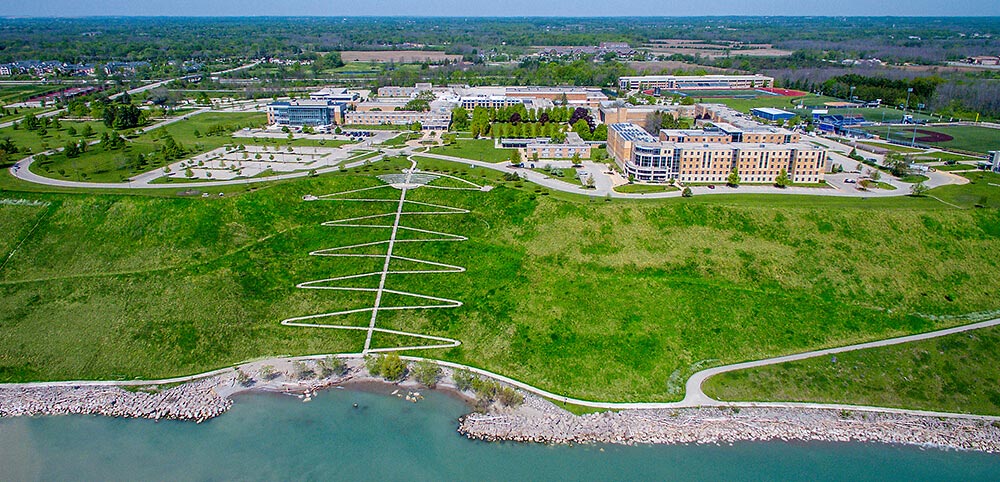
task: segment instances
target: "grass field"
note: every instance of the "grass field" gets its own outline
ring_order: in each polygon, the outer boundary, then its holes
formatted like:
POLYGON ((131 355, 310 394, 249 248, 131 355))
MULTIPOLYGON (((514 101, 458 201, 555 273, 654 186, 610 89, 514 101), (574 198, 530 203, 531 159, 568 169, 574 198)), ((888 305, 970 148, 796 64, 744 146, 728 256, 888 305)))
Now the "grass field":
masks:
POLYGON ((187 157, 198 154, 235 142, 250 143, 247 139, 235 140, 228 135, 217 136, 195 135, 195 131, 206 133, 212 126, 221 124, 236 130, 237 126, 255 125, 264 122, 264 114, 254 113, 204 113, 170 125, 144 133, 128 141, 124 149, 107 151, 98 146, 93 146, 77 158, 69 158, 62 152, 50 156, 49 162, 37 162, 31 165, 32 171, 38 174, 59 179, 63 179, 100 182, 120 182, 132 175, 158 168, 168 164, 161 156, 151 154, 159 151, 164 136, 169 135, 185 149, 187 157), (145 165, 130 168, 128 161, 129 157, 141 154, 149 160, 145 165))
POLYGON ((495 163, 508 161, 514 149, 495 149, 493 139, 457 139, 452 145, 433 148, 428 152, 468 159, 495 163))
POLYGON ((976 169, 976 165, 964 164, 959 163, 957 164, 949 165, 945 165, 935 166, 934 169, 947 172, 952 171, 968 170, 972 170, 976 169))
POLYGON ((995 383, 996 367, 1000 365, 1000 328, 995 327, 972 332, 950 335, 936 339, 888 347, 877 348, 839 354, 835 357, 823 357, 722 374, 707 380, 703 387, 708 394, 723 400, 797 401, 859 404, 916 409, 932 406, 944 411, 996 415, 1000 415, 1000 388, 995 383))
MULTIPOLYGON (((984 153, 988 151, 1000 149, 1000 129, 975 126, 942 126, 938 127, 924 126, 917 126, 916 138, 918 143, 929 144, 938 147, 955 149, 972 152, 984 153), (953 140, 942 142, 923 142, 919 140, 922 135, 920 131, 926 131, 944 134, 951 136, 953 140)), ((899 130, 893 129, 890 134, 892 139, 910 142, 913 138, 913 128, 899 130)), ((886 127, 872 127, 864 129, 884 137, 886 133, 886 127)))
POLYGON ((649 184, 625 184, 623 185, 617 186, 613 189, 617 192, 626 193, 648 193, 674 191, 678 190, 676 187, 663 185, 649 184))
MULTIPOLYGON (((785 96, 764 96, 753 99, 716 98, 706 99, 706 102, 724 104, 742 112, 748 113, 752 108, 767 107, 786 109, 794 109, 797 105, 814 106, 820 106, 827 102, 838 101, 839 99, 824 96, 820 96, 813 94, 808 94, 810 95, 797 97, 785 96)), ((801 111, 799 114, 807 117, 811 115, 811 111, 801 111)), ((791 112, 798 112, 796 109, 791 112)))
MULTIPOLYGON (((921 149, 880 142, 875 142, 857 141, 861 144, 876 147, 890 151, 906 154, 912 154, 925 152, 927 149, 921 149)), ((845 141, 849 143, 850 141, 845 141)))
POLYGON ((961 186, 950 185, 932 189, 930 194, 944 201, 966 208, 980 207, 996 209, 1000 208, 1000 174, 983 171, 961 173, 957 174, 970 179, 971 183, 961 186))
POLYGON ((86 124, 91 126, 94 133, 88 140, 99 139, 101 133, 108 130, 101 121, 80 122, 68 121, 61 121, 61 129, 56 129, 51 127, 47 129, 44 136, 38 131, 29 131, 23 128, 15 129, 11 126, 0 130, 0 139, 10 138, 22 152, 26 149, 32 154, 53 148, 62 147, 68 142, 83 139, 81 134, 86 124), (70 135, 68 131, 71 127, 76 131, 77 135, 70 135))
POLYGON ((61 90, 68 86, 62 85, 35 85, 4 85, 0 86, 0 105, 22 102, 31 97, 61 90))
MULTIPOLYGON (((407 199, 468 208, 471 214, 407 219, 412 227, 468 235, 467 242, 402 244, 396 254, 464 265, 467 273, 392 277, 392 288, 463 300, 462 309, 387 313, 378 320, 381 327, 458 338, 463 346, 419 353, 487 368, 558 393, 607 400, 677 400, 683 395, 678 383, 696 368, 928 330, 959 322, 934 320, 924 315, 953 316, 1000 307, 990 287, 998 270, 1000 215, 993 209, 957 210, 929 198, 863 199, 733 195, 636 202, 550 195, 534 185, 502 184, 496 171, 418 158, 422 170, 439 170, 500 186, 489 192, 413 190, 407 199)), ((0 247, 20 246, 0 272, 0 381, 157 377, 197 372, 261 356, 357 351, 364 340, 361 333, 281 327, 280 319, 349 306, 358 298, 295 288, 295 283, 355 272, 362 265, 308 256, 308 251, 369 240, 367 233, 319 226, 323 221, 371 213, 372 207, 301 201, 302 196, 379 184, 373 175, 396 171, 407 163, 395 158, 331 175, 276 184, 220 198, 23 193, 6 191, 1 196, 45 200, 48 207, 5 206, 0 211, 0 247), (39 226, 27 237, 26 226, 39 226)))
POLYGON ((904 116, 909 115, 915 119, 933 121, 937 119, 927 115, 911 111, 904 112, 898 109, 883 107, 877 108, 834 108, 828 109, 830 114, 850 116, 861 114, 867 122, 902 122, 904 116))

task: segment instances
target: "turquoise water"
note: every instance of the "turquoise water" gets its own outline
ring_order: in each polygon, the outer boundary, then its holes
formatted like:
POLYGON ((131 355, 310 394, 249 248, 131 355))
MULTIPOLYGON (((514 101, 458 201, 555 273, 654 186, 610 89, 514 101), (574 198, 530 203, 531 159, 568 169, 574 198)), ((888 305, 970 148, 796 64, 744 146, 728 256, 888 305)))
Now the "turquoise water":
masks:
POLYGON ((85 416, 0 419, 0 480, 408 480, 963 480, 1000 480, 1000 456, 872 444, 788 443, 744 443, 731 446, 549 446, 467 441, 456 433, 457 417, 467 410, 462 402, 432 391, 422 403, 414 404, 382 394, 330 389, 309 403, 281 395, 250 395, 239 398, 230 413, 202 424, 113 419, 85 416))

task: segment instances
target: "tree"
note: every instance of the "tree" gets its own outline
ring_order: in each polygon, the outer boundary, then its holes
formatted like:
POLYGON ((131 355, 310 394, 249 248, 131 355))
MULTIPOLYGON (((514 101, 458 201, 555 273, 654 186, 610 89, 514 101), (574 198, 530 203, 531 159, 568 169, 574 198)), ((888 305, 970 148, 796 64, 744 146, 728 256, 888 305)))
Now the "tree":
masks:
POLYGON ((317 361, 317 365, 320 371, 321 376, 325 378, 333 375, 340 376, 346 371, 346 363, 340 358, 332 356, 328 356, 317 361))
POLYGON ((572 157, 571 160, 574 167, 579 166, 581 160, 579 152, 575 152, 572 157))
POLYGON ((365 359, 365 363, 367 370, 374 376, 380 376, 389 381, 400 381, 405 378, 407 369, 406 363, 402 361, 397 353, 394 352, 383 355, 371 356, 365 359))
POLYGON ((789 177, 786 169, 782 168, 779 174, 775 180, 775 186, 781 188, 786 188, 792 184, 791 180, 789 177))
POLYGON ((259 372, 259 376, 266 380, 271 380, 275 378, 280 375, 275 369, 275 367, 271 365, 265 365, 260 368, 259 372))
POLYGON ((78 134, 77 133, 76 128, 71 125, 69 126, 68 126, 66 131, 69 136, 74 137, 78 134))
POLYGON ((594 177, 590 174, 585 181, 584 184, 585 188, 591 189, 595 188, 596 183, 594 177))
POLYGON ((418 362, 413 369, 413 373, 416 380, 421 384, 429 388, 434 388, 440 377, 441 373, 441 369, 436 363, 425 359, 418 362))
POLYGON ((693 193, 690 187, 685 186, 685 187, 682 192, 682 197, 687 198, 692 197, 693 193))
POLYGON ((94 135, 94 133, 93 129, 90 124, 85 124, 80 134, 85 138, 88 138, 94 135))
POLYGON ((419 121, 415 121, 411 126, 411 130, 415 132, 419 132, 422 131, 422 125, 419 121))
POLYGON ((608 133, 608 129, 606 124, 598 124, 594 129, 591 135, 591 141, 607 141, 608 133))
POLYGON ((510 155, 510 160, 511 164, 516 165, 521 164, 522 162, 521 154, 519 149, 513 149, 510 155))
POLYGON ((462 131, 469 128, 469 115, 468 110, 460 106, 452 110, 451 123, 451 128, 454 130, 462 131))
POLYGON ((454 372, 452 376, 454 382, 459 391, 467 391, 471 389, 474 381, 479 378, 467 369, 463 368, 454 372))
POLYGON ((912 185, 910 191, 910 195, 916 197, 920 197, 924 196, 929 189, 924 183, 925 182, 921 181, 912 185))
POLYGON ((741 180, 737 168, 734 167, 730 173, 727 179, 727 184, 731 187, 736 187, 740 184, 741 180))
POLYGON ((64 153, 67 158, 75 158, 80 155, 80 151, 77 143, 71 141, 66 144, 64 148, 64 153))
POLYGON ((411 100, 405 104, 402 110, 407 111, 412 111, 425 112, 430 110, 430 106, 428 100, 419 98, 411 100))

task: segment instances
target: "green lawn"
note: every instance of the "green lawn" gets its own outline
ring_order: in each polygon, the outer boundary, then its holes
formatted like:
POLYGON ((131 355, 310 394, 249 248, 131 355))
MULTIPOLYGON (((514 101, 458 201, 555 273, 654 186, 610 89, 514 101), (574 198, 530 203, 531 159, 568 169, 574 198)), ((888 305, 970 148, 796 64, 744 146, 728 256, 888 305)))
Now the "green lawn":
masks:
POLYGON ((235 140, 228 135, 212 136, 205 135, 213 125, 225 125, 230 132, 241 126, 256 125, 265 121, 262 113, 204 113, 140 135, 128 141, 124 149, 106 150, 98 146, 91 146, 88 151, 76 158, 69 158, 62 152, 52 155, 47 162, 37 162, 31 165, 32 171, 38 174, 59 179, 101 182, 120 182, 133 175, 162 167, 170 162, 157 153, 163 144, 164 136, 169 135, 185 150, 185 157, 196 155, 234 142, 248 143, 246 139, 235 140), (140 154, 147 160, 142 164, 132 163, 131 159, 140 154))
POLYGON ((957 163, 959 164, 934 166, 934 169, 947 172, 951 171, 968 170, 972 170, 976 169, 976 165, 965 164, 957 163))
POLYGON ((929 177, 924 175, 918 174, 912 174, 899 178, 901 182, 910 183, 914 183, 924 182, 929 180, 929 177))
POLYGON ((823 96, 818 96, 814 94, 796 97, 788 96, 761 96, 755 99, 715 98, 710 98, 704 99, 706 103, 714 103, 725 104, 739 111, 748 113, 752 108, 767 107, 786 109, 796 112, 805 117, 811 118, 811 110, 806 110, 800 111, 794 109, 797 105, 816 106, 821 106, 826 102, 838 101, 839 99, 823 96))
POLYGON ((967 178, 972 182, 963 186, 951 185, 938 187, 929 191, 929 195, 933 196, 950 203, 967 208, 979 207, 992 208, 1000 208, 1000 174, 983 171, 961 173, 957 174, 967 178))
POLYGON ((39 130, 29 131, 23 128, 15 129, 11 126, 0 130, 0 139, 10 138, 21 151, 19 154, 35 153, 54 148, 61 148, 68 142, 82 140, 82 132, 86 124, 91 126, 94 133, 88 140, 99 139, 101 133, 108 130, 101 121, 78 122, 72 121, 61 121, 61 129, 56 129, 52 127, 47 128, 44 137, 39 130), (72 135, 68 132, 71 127, 77 134, 72 135), (28 152, 24 152, 26 148, 28 152))
POLYGON ((944 411, 996 415, 1000 415, 1000 388, 994 382, 997 368, 1000 364, 1000 328, 995 327, 972 332, 950 335, 936 339, 893 346, 863 350, 723 374, 708 379, 703 387, 709 395, 724 400, 794 401, 861 404, 914 409, 934 408, 944 411))
POLYGON ((626 184, 614 187, 615 192, 628 193, 649 193, 673 191, 679 190, 676 187, 664 185, 650 184, 636 184, 626 184))
MULTIPOLYGON (((697 368, 923 331, 960 322, 950 316, 1000 308, 1000 302, 990 290, 1000 263, 993 254, 1000 246, 1000 216, 995 209, 957 210, 929 198, 866 199, 736 195, 700 196, 689 199, 631 201, 559 197, 531 184, 502 183, 496 171, 418 158, 421 167, 499 186, 491 191, 410 190, 409 200, 469 208, 469 215, 410 217, 408 226, 469 236, 464 243, 404 243, 396 246, 398 256, 423 258, 466 266, 465 274, 392 276, 390 288, 463 300, 462 309, 383 313, 378 320, 381 327, 452 337, 464 342, 459 348, 418 353, 490 369, 558 393, 603 400, 677 400, 683 395, 678 383, 697 368), (933 266, 913 260, 935 260, 933 266)), ((403 159, 389 159, 339 173, 264 186, 250 193, 241 186, 227 197, 168 197, 14 192, 18 184, 5 181, 2 197, 45 200, 50 207, 6 207, 0 211, 0 249, 23 243, 0 273, 0 381, 157 377, 197 372, 261 356, 358 351, 364 333, 281 327, 280 319, 358 305, 356 294, 294 289, 295 283, 367 270, 365 262, 310 257, 308 251, 374 240, 377 233, 319 226, 325 220, 374 214, 372 203, 301 202, 302 196, 377 185, 376 175, 409 166, 403 159), (38 228, 28 237, 24 228, 39 221, 38 228)))
POLYGON ((387 140, 380 144, 381 146, 390 147, 401 147, 405 145, 405 143, 411 140, 418 139, 421 135, 417 133, 407 132, 398 135, 392 138, 387 140))
POLYGON ((921 149, 887 143, 859 141, 859 143, 884 149, 891 151, 905 154, 909 154, 925 152, 925 149, 921 149))
POLYGON ((887 107, 882 107, 878 108, 836 108, 828 109, 830 114, 850 116, 861 114, 867 122, 888 122, 897 123, 902 122, 904 116, 909 115, 918 120, 925 120, 932 121, 937 119, 927 115, 911 111, 905 113, 901 110, 887 107))
POLYGON ((458 139, 452 145, 433 148, 428 151, 432 153, 496 163, 509 161, 513 149, 495 149, 493 139, 476 139, 472 140, 458 139))
POLYGON ((37 84, 25 85, 0 85, 0 105, 22 102, 27 100, 28 98, 61 90, 66 88, 66 85, 41 85, 37 84))
MULTIPOLYGON (((988 151, 1000 149, 1000 129, 975 126, 942 126, 938 127, 924 126, 917 126, 916 138, 920 139, 921 135, 920 130, 942 133, 954 137, 951 141, 936 143, 928 143, 934 146, 971 152, 984 153, 988 151)), ((913 139, 913 127, 897 130, 893 129, 890 134, 893 139, 909 142, 913 139)), ((872 127, 864 130, 886 137, 886 127, 872 127)))

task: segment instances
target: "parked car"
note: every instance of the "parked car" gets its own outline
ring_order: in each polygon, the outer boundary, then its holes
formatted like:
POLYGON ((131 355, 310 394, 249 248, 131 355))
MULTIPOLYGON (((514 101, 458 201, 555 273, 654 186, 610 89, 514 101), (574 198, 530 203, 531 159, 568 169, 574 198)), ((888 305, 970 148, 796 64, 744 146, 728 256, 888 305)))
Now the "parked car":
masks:
POLYGON ((710 189, 715 189, 715 186, 711 184, 710 183, 707 187, 710 189))
POLYGON ((855 184, 858 182, 854 179, 851 179, 849 178, 844 180, 844 183, 851 184, 855 184))

